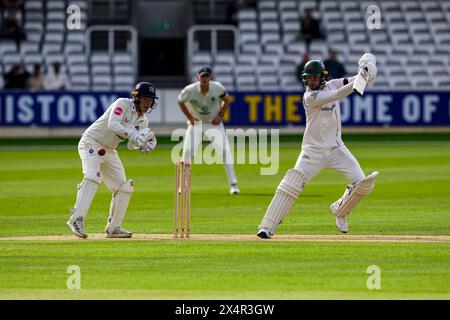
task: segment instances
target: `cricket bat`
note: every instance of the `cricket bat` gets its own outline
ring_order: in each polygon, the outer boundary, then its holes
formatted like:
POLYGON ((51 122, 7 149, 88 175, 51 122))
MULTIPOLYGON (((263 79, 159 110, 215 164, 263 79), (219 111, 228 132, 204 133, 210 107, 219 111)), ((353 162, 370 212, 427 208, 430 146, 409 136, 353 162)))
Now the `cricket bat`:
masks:
POLYGON ((364 92, 368 82, 369 77, 369 73, 368 72, 365 68, 361 68, 358 73, 353 85, 353 91, 357 93, 358 95, 363 96, 364 92))

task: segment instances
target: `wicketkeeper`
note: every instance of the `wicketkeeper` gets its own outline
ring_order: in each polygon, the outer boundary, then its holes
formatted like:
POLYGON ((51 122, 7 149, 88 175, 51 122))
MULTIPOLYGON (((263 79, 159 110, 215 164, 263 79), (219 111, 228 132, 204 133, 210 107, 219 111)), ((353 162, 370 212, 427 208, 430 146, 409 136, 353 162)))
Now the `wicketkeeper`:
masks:
POLYGON ((91 125, 83 134, 78 146, 78 151, 82 162, 83 180, 78 186, 78 191, 75 205, 71 212, 70 218, 67 222, 68 227, 72 230, 73 234, 81 238, 86 238, 87 234, 84 229, 84 221, 99 184, 104 181, 106 185, 113 193, 106 228, 106 238, 130 238, 133 234, 122 228, 122 222, 128 206, 134 188, 133 181, 126 178, 124 169, 116 148, 121 141, 128 140, 127 148, 131 150, 138 150, 144 154, 155 149, 157 142, 156 137, 149 127, 148 114, 155 108, 157 96, 154 86, 147 82, 141 82, 136 85, 135 89, 131 94, 133 99, 121 98, 117 99, 105 112, 102 116, 91 125))
MULTIPOLYGON (((331 213, 336 217, 336 226, 342 234, 348 232, 347 216, 363 197, 370 193, 374 186, 374 181, 378 173, 377 171, 366 177, 358 162, 344 144, 341 138, 342 129, 341 125, 339 101, 353 92, 353 83, 357 76, 326 81, 326 71, 323 64, 320 60, 311 60, 306 63, 302 74, 302 78, 306 88, 303 98, 303 104, 306 114, 306 127, 303 138, 301 152, 294 168, 288 171, 278 187, 274 197, 271 202, 259 227, 258 236, 262 238, 271 238, 275 233, 277 227, 286 216, 308 182, 323 169, 328 167, 336 170, 345 176, 350 182, 341 198, 330 205, 331 213)), ((367 70, 369 75, 368 84, 375 79, 377 73, 376 64, 376 58, 371 54, 366 53, 358 60, 359 67, 367 70)))

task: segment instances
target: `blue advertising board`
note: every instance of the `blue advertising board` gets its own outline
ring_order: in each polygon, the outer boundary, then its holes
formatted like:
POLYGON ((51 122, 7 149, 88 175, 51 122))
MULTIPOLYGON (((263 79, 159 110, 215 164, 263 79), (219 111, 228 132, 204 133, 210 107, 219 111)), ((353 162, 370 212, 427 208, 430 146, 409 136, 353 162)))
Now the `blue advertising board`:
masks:
POLYGON ((110 104, 120 97, 129 97, 129 92, 60 92, 56 93, 52 92, 38 92, 34 93, 12 92, 2 92, 0 95, 0 126, 31 126, 54 127, 66 127, 87 126, 94 122, 97 118, 103 114, 110 104))
MULTIPOLYGON (((369 92, 360 97, 354 93, 340 102, 341 119, 343 124, 353 126, 450 126, 450 92, 369 92)), ((302 98, 301 93, 286 93, 236 92, 232 94, 233 103, 230 111, 228 123, 232 125, 255 126, 272 126, 305 125, 305 112, 301 102, 302 98)))
MULTIPOLYGON (((129 92, 61 92, 57 93, 41 92, 32 93, 6 92, 0 92, 0 126, 23 126, 66 127, 87 126, 96 120, 114 100, 120 97, 129 97, 129 92)), ((450 126, 450 92, 436 91, 430 92, 369 92, 361 97, 354 94, 341 101, 341 118, 344 125, 353 126, 450 126)), ((305 125, 305 114, 302 104, 302 93, 270 92, 230 92, 232 104, 224 122, 232 126, 256 126, 267 127, 272 126, 305 125)), ((165 102, 176 104, 176 101, 165 102)))

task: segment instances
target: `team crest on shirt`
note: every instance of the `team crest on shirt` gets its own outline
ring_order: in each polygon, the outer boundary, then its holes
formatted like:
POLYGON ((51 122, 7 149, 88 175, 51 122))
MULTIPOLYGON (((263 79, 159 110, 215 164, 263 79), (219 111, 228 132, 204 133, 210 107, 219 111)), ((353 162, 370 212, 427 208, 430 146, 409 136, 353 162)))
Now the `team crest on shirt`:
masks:
POLYGON ((311 94, 311 95, 313 98, 314 100, 316 98, 319 92, 320 91, 316 91, 311 94))

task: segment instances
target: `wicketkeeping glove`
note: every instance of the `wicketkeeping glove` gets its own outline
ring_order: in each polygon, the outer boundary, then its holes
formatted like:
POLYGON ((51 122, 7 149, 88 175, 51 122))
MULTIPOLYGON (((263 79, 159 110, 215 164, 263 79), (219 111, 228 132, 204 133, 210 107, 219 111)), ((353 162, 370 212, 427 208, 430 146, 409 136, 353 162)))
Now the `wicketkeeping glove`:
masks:
POLYGON ((135 130, 131 135, 129 139, 129 140, 132 144, 133 145, 140 148, 141 147, 145 145, 147 141, 144 136, 139 133, 139 131, 135 130))
POLYGON ((157 140, 153 132, 151 132, 149 141, 148 139, 144 146, 140 147, 139 149, 141 153, 147 153, 154 150, 156 146, 157 142, 157 140))
POLYGON ((153 137, 148 141, 148 145, 149 145, 151 151, 153 151, 155 148, 157 144, 157 140, 153 132, 151 133, 153 133, 153 137))

